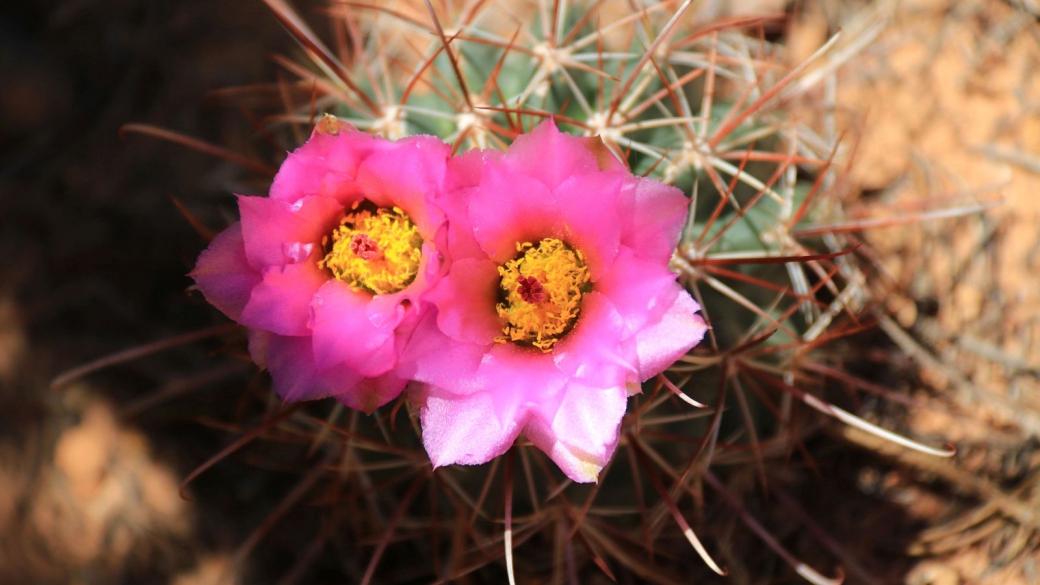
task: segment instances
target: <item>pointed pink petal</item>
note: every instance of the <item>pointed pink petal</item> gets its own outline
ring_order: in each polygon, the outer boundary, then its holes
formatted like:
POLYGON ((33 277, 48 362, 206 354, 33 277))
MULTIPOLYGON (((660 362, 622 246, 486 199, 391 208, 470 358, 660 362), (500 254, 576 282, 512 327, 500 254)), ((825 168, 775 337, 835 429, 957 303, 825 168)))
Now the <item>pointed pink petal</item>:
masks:
POLYGON ((364 293, 356 293, 366 296, 368 300, 363 309, 364 316, 371 325, 381 330, 395 330, 405 318, 408 311, 404 303, 407 297, 403 291, 397 293, 381 295, 368 295, 364 293))
POLYGON ((553 347, 552 355, 556 366, 564 373, 583 382, 602 386, 623 385, 629 376, 634 377, 636 372, 635 364, 629 363, 621 346, 625 324, 621 316, 605 295, 595 292, 591 292, 583 296, 580 318, 573 329, 553 347))
POLYGON ((300 153, 305 146, 294 152, 289 153, 275 177, 270 190, 270 198, 291 203, 305 197, 317 195, 323 191, 322 187, 324 183, 330 179, 338 184, 350 180, 346 177, 330 176, 327 159, 311 156, 307 156, 300 153))
POLYGON ((270 198, 292 203, 304 197, 319 195, 334 197, 344 203, 356 189, 353 184, 359 164, 372 153, 384 149, 391 142, 376 139, 365 133, 354 130, 345 130, 335 135, 315 132, 308 141, 290 154, 282 164, 270 190, 270 198))
POLYGON ((262 197, 238 196, 245 252, 250 265, 259 270, 272 266, 277 266, 304 261, 311 254, 321 254, 321 240, 329 235, 342 217, 342 206, 333 199, 322 197, 309 197, 293 203, 262 197))
POLYGON ((563 240, 581 251, 586 259, 593 281, 598 279, 608 265, 612 263, 618 251, 621 232, 618 211, 618 201, 624 177, 621 173, 598 173, 589 175, 575 176, 562 182, 555 191, 559 216, 558 220, 562 226, 563 240))
POLYGON ((438 328, 436 315, 430 313, 423 316, 398 358, 397 372, 402 376, 421 382, 446 388, 455 394, 464 395, 486 389, 481 378, 477 374, 487 350, 486 345, 460 342, 451 339, 438 328))
POLYGON ((216 236, 207 248, 200 255, 191 276, 207 301, 233 320, 239 320, 242 310, 248 301, 253 288, 261 282, 262 278, 259 272, 250 267, 246 259, 240 223, 235 223, 216 236))
POLYGON ((605 275, 595 283, 595 291, 606 295, 625 321, 625 338, 644 327, 647 322, 659 319, 668 308, 674 294, 673 288, 677 276, 659 262, 653 262, 637 257, 631 249, 622 247, 615 261, 605 275))
POLYGON ((689 201, 679 189, 653 180, 634 176, 627 181, 620 197, 621 243, 633 249, 639 257, 667 264, 679 241, 687 217, 689 201))
POLYGON ((599 473, 612 456, 618 443, 620 426, 627 407, 627 392, 624 386, 607 387, 587 386, 572 381, 562 392, 562 398, 557 405, 543 403, 532 415, 524 433, 533 443, 549 455, 570 479, 582 483, 597 482, 599 473))
POLYGON ((377 376, 385 373, 394 367, 396 360, 394 329, 404 316, 404 308, 397 305, 397 317, 385 322, 382 327, 373 324, 367 313, 367 307, 373 296, 352 290, 346 283, 336 280, 330 280, 321 287, 314 296, 311 306, 314 315, 312 320, 314 360, 318 368, 325 369, 342 363, 366 376, 377 376))
POLYGON ((411 306, 411 310, 419 311, 423 309, 422 305, 426 303, 425 296, 441 279, 445 271, 444 258, 436 246, 427 242, 422 245, 422 255, 419 259, 419 270, 411 284, 402 289, 389 295, 376 295, 368 306, 368 315, 373 324, 380 326, 385 323, 397 318, 397 307, 401 305, 411 306))
POLYGON ((497 415, 493 400, 487 391, 465 396, 445 394, 428 387, 418 391, 413 399, 420 407, 423 443, 435 468, 452 464, 476 465, 484 463, 506 452, 515 440, 526 420, 500 419, 497 415))
POLYGON ((275 390, 286 402, 318 399, 332 396, 349 407, 368 412, 396 398, 408 382, 392 373, 374 378, 366 378, 350 367, 342 365, 320 370, 314 362, 311 338, 269 335, 265 344, 265 357, 275 390))
POLYGON ((300 264, 291 264, 284 266, 273 266, 264 271, 262 282, 254 288, 249 300, 243 309, 240 320, 243 325, 262 329, 282 335, 293 336, 309 335, 310 306, 313 296, 328 279, 327 274, 310 261, 300 264))
POLYGON ((446 225, 437 236, 438 249, 445 251, 447 258, 457 260, 464 258, 486 258, 486 254, 480 246, 474 236, 469 217, 470 200, 473 189, 462 189, 447 193, 436 202, 437 206, 443 210, 446 218, 446 225))
POLYGON ((663 301, 674 295, 666 305, 667 309, 659 320, 641 329, 634 337, 636 358, 640 380, 644 381, 661 372, 680 358, 701 341, 707 329, 706 325, 702 317, 696 313, 700 308, 690 295, 677 284, 673 284, 673 292, 662 296, 663 301))
POLYGON ((438 307, 437 324, 444 333, 455 340, 483 345, 491 344, 497 336, 502 335, 502 325, 495 308, 497 302, 499 276, 496 264, 487 260, 465 258, 453 263, 449 272, 427 296, 427 300, 438 307))
POLYGON ((351 392, 362 378, 361 374, 345 366, 341 366, 320 371, 314 363, 310 337, 290 337, 273 335, 267 343, 266 360, 275 391, 287 402, 317 399, 351 392))
POLYGON ((334 398, 348 407, 370 414, 377 408, 391 401, 401 394, 409 380, 398 377, 391 372, 374 378, 365 378, 359 381, 357 385, 347 392, 333 394, 334 398))
POLYGON ((448 158, 450 154, 450 146, 431 136, 414 136, 397 141, 392 148, 369 157, 359 166, 356 181, 365 198, 377 206, 385 208, 399 207, 409 215, 425 238, 430 239, 443 220, 438 209, 428 204, 443 191, 448 158))
POLYGON ((558 210, 555 197, 539 182, 529 177, 505 173, 500 167, 488 166, 484 171, 480 185, 470 193, 469 208, 469 218, 473 235, 488 257, 498 263, 502 263, 516 256, 516 243, 521 242, 536 242, 546 237, 566 237, 561 233, 555 233, 554 224, 557 220, 558 210))
POLYGON ((504 161, 515 173, 538 179, 548 190, 554 190, 561 183, 571 176, 596 172, 604 168, 618 168, 620 162, 607 152, 609 158, 602 157, 604 147, 600 138, 580 138, 558 131, 553 120, 546 120, 528 133, 517 137, 506 153, 504 161))
POLYGON ((472 188, 478 186, 485 167, 492 164, 499 164, 504 154, 499 151, 487 149, 485 150, 471 150, 449 159, 445 187, 445 192, 451 192, 460 189, 472 188))
MULTIPOLYGON (((537 349, 521 347, 507 343, 502 344, 496 343, 488 347, 477 375, 491 395, 496 411, 503 420, 517 417, 529 406, 536 405, 554 399, 569 379, 555 364, 551 353, 545 353, 537 349)), ((451 390, 451 386, 444 389, 451 390)))
POLYGON ((246 328, 247 340, 247 346, 250 356, 256 365, 262 370, 267 369, 266 358, 266 353, 271 339, 275 334, 260 329, 250 328, 246 328))

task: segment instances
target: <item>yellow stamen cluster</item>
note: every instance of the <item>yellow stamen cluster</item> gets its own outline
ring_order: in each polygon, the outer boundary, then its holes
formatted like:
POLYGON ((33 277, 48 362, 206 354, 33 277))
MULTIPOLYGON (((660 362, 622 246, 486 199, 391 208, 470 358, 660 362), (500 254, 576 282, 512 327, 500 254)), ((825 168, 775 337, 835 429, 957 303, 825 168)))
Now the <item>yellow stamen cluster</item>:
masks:
POLYGON ((356 207, 346 214, 325 244, 327 254, 318 266, 329 269, 336 278, 349 284, 353 289, 374 294, 390 294, 402 290, 414 281, 419 269, 423 240, 412 220, 400 208, 370 210, 356 207))
POLYGON ((578 317, 583 294, 591 290, 589 273, 582 254, 558 239, 546 238, 535 244, 527 242, 517 244, 518 256, 498 268, 501 279, 500 284, 502 301, 496 307, 499 316, 504 321, 503 334, 497 341, 532 346, 546 352, 550 351, 556 342, 571 330, 578 317))

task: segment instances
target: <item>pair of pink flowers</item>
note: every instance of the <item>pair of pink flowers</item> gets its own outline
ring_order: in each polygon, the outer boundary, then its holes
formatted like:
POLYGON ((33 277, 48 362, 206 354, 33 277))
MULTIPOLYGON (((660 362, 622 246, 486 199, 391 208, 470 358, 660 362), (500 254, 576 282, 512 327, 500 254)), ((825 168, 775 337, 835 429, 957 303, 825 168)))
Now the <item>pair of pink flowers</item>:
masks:
POLYGON ((572 138, 547 121, 514 142, 507 152, 475 151, 452 157, 448 146, 433 137, 416 136, 393 142, 369 136, 327 117, 308 142, 288 156, 275 179, 269 197, 238 197, 241 221, 220 234, 201 255, 192 276, 209 302, 247 328, 252 359, 269 370, 276 390, 287 402, 332 396, 353 408, 369 411, 396 398, 411 381, 408 397, 420 410, 424 444, 434 466, 484 463, 505 452, 521 433, 546 453, 575 481, 592 483, 615 450, 628 397, 698 343, 706 330, 697 305, 667 267, 685 221, 687 200, 678 189, 632 175, 596 138, 572 138))

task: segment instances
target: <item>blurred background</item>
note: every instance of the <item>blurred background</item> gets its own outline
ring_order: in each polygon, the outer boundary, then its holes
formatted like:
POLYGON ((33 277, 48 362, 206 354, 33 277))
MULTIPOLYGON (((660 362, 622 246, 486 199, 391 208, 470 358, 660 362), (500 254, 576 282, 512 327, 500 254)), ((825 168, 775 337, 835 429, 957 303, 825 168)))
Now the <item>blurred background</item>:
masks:
POLYGON ((206 356, 213 347, 193 344, 54 391, 49 384, 58 373, 110 353, 210 325, 215 320, 200 298, 187 295, 189 269, 206 242, 179 211, 175 199, 203 212, 201 220, 220 228, 233 206, 232 192, 262 194, 264 186, 253 188, 247 171, 193 150, 146 137, 120 135, 120 127, 133 121, 168 128, 232 149, 254 150, 254 119, 210 94, 215 89, 273 80, 277 72, 269 53, 288 50, 293 43, 262 3, 249 0, 174 2, 147 0, 32 0, 6 3, 0 9, 0 271, 0 582, 14 584, 59 583, 231 583, 239 579, 225 558, 264 517, 263 479, 244 485, 216 472, 204 503, 185 501, 177 491, 185 475, 220 448, 220 439, 196 421, 200 415, 228 419, 247 370, 216 364, 206 356), (204 386, 202 398, 137 416, 127 410, 143 397, 171 390, 175 393, 204 386))
MULTIPOLYGON (((174 583, 181 585, 278 582, 290 578, 320 525, 321 506, 299 506, 271 533, 261 529, 306 468, 270 466, 262 449, 226 459, 192 483, 186 500, 178 490, 186 475, 231 442, 220 422, 235 419, 245 393, 263 391, 249 359, 212 360, 217 344, 202 338, 52 389, 55 376, 106 355, 211 327, 218 322, 185 277, 206 240, 197 227, 219 229, 235 217, 232 193, 264 194, 265 177, 219 157, 119 129, 130 122, 165 128, 261 161, 278 161, 286 146, 261 134, 265 122, 225 88, 271 83, 284 74, 270 55, 295 53, 295 44, 260 0, 169 1, 147 0, 25 0, 0 7, 0 583, 174 583)), ((880 226, 864 236, 901 291, 884 300, 892 323, 856 350, 884 352, 888 366, 872 371, 874 383, 928 396, 931 408, 906 410, 874 405, 878 419, 917 435, 942 436, 961 450, 953 461, 914 457, 838 428, 809 445, 820 467, 796 496, 837 541, 838 553, 802 538, 805 520, 779 511, 771 527, 805 560, 845 568, 849 582, 966 583, 1039 583, 1040 575, 1040 178, 1040 14, 1034 2, 988 0, 888 2, 776 1, 703 2, 698 18, 781 12, 787 16, 771 32, 798 64, 840 28, 851 36, 881 25, 871 44, 843 68, 834 92, 839 128, 853 145, 844 176, 853 215, 913 216, 942 202, 934 193, 974 193, 1002 204, 965 218, 880 226)), ((297 582, 341 582, 364 566, 371 549, 349 550, 333 546, 297 582)), ((789 578, 763 560, 727 581, 764 583, 789 578)), ((295 3, 321 34, 323 1, 295 3)), ((758 559, 760 554, 734 549, 732 556, 758 559)))

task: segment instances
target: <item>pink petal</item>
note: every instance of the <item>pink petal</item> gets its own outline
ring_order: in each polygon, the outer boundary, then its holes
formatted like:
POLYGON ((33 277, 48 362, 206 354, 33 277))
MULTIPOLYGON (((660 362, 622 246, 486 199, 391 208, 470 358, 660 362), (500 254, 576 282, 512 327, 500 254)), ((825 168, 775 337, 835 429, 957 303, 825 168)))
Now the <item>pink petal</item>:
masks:
POLYGON ((457 342, 448 337, 438 328, 436 314, 428 313, 420 319, 416 328, 399 356, 397 371, 400 375, 424 383, 447 388, 455 394, 466 395, 486 389, 482 380, 477 374, 487 350, 486 345, 457 342))
POLYGON ((376 139, 366 133, 345 129, 335 135, 316 131, 307 142, 291 153, 282 164, 272 184, 269 197, 291 203, 304 197, 319 195, 334 197, 345 203, 355 189, 353 183, 359 164, 372 153, 384 149, 391 142, 376 139))
POLYGON ((486 258, 486 254, 481 248, 474 236, 469 217, 470 200, 473 189, 463 189, 450 192, 436 201, 437 206, 444 211, 447 226, 437 236, 438 248, 444 252, 448 258, 456 260, 464 258, 486 258))
POLYGON ((533 443, 549 455, 570 479, 580 483, 597 482, 599 473, 612 456, 618 443, 621 423, 627 407, 627 391, 624 386, 602 387, 571 383, 561 392, 562 398, 556 405, 550 404, 541 405, 532 415, 524 433, 533 443))
POLYGON ((266 355, 270 340, 276 335, 267 331, 258 329, 246 328, 247 338, 247 345, 250 356, 256 365, 262 370, 267 368, 266 359, 266 355))
POLYGON ((275 335, 268 340, 266 355, 266 360, 275 391, 287 402, 317 399, 351 392, 362 378, 361 374, 346 366, 341 366, 322 371, 317 368, 314 362, 310 337, 290 337, 275 335))
POLYGON ((399 396, 409 381, 399 377, 391 372, 374 378, 365 378, 359 381, 357 385, 347 392, 333 394, 334 398, 348 407, 371 414, 373 410, 389 402, 399 396))
POLYGON ((509 343, 495 344, 488 348, 477 374, 478 378, 492 397, 496 411, 503 420, 517 417, 529 407, 554 399, 567 382, 569 377, 556 367, 551 353, 544 353, 537 349, 521 347, 509 343))
POLYGON ((427 387, 420 390, 413 399, 420 407, 423 443, 435 468, 452 464, 476 465, 484 463, 506 452, 515 440, 526 420, 509 418, 502 420, 497 415, 494 402, 489 393, 481 392, 466 396, 459 396, 441 393, 435 389, 427 387))
POLYGON ((264 347, 265 357, 275 390, 286 402, 318 399, 332 396, 349 407, 368 412, 396 398, 406 385, 407 381, 391 373, 373 378, 366 378, 349 366, 342 365, 320 370, 314 362, 311 339, 307 337, 288 337, 268 334, 264 347))
POLYGON ((449 272, 427 296, 428 300, 438 307, 437 323, 441 331, 457 341, 487 345, 502 333, 502 324, 495 309, 497 301, 499 276, 496 263, 486 260, 466 258, 453 263, 449 272))
POLYGON ((397 293, 380 295, 368 295, 364 293, 356 293, 369 298, 362 311, 370 324, 378 329, 393 330, 397 328, 404 319, 408 310, 405 303, 407 296, 402 291, 397 293))
POLYGON ((387 208, 398 206, 409 215, 425 238, 430 239, 443 220, 437 208, 430 206, 428 202, 443 191, 448 158, 450 154, 450 146, 431 136, 414 136, 397 141, 391 149, 371 155, 359 167, 356 182, 366 198, 377 206, 387 208))
POLYGON ((640 380, 644 381, 664 370, 680 358, 701 341, 707 329, 704 319, 696 313, 700 308, 690 295, 677 284, 673 284, 673 291, 661 297, 666 300, 670 296, 675 295, 666 305, 667 309, 659 320, 641 329, 634 337, 636 358, 640 380))
POLYGON ((333 199, 322 197, 309 197, 293 203, 262 197, 238 196, 246 258, 257 271, 270 266, 278 266, 301 261, 300 251, 310 245, 310 253, 321 254, 321 239, 330 234, 341 218, 343 207, 333 199))
POLYGON ((384 322, 382 326, 374 325, 367 314, 367 307, 373 296, 352 290, 347 284, 337 280, 330 280, 322 286, 313 297, 311 307, 313 314, 312 323, 314 360, 317 366, 322 369, 341 364, 346 365, 366 376, 377 376, 385 373, 394 367, 396 360, 394 329, 404 316, 404 309, 398 305, 399 317, 384 322))
POLYGON ((639 257, 667 264, 680 239, 687 217, 689 201, 679 189, 653 180, 639 177, 632 177, 626 182, 621 195, 619 212, 621 220, 621 243, 633 249, 639 257))
POLYGON ((558 221, 562 223, 563 239, 580 250, 585 256, 593 281, 598 279, 617 254, 620 240, 620 218, 618 214, 618 201, 624 177, 621 173, 595 173, 597 174, 575 176, 561 183, 555 192, 559 216, 558 221))
POLYGON ((207 248, 200 255, 191 276, 207 301, 233 320, 239 320, 242 310, 248 301, 253 288, 261 282, 262 278, 259 272, 250 267, 246 259, 241 227, 241 223, 235 223, 216 236, 207 248))
POLYGON ((488 257, 498 263, 502 263, 516 256, 516 243, 521 242, 536 242, 548 236, 566 237, 554 228, 558 215, 556 199, 539 181, 520 175, 508 174, 498 166, 487 166, 484 171, 479 187, 470 192, 469 217, 473 235, 488 257))
POLYGON ((627 361, 620 342, 624 336, 624 320, 607 298, 598 292, 590 292, 584 296, 579 319, 573 330, 555 345, 552 354, 556 366, 570 377, 580 379, 587 383, 603 386, 624 384, 627 378, 635 375, 636 367, 627 361))
POLYGON ((262 329, 282 335, 293 336, 309 335, 310 306, 313 296, 328 279, 328 275, 312 262, 270 267, 263 272, 263 281, 253 289, 252 295, 243 309, 240 320, 243 325, 262 329))
POLYGON ((559 131, 556 127, 554 121, 550 119, 540 124, 528 133, 517 137, 506 153, 504 161, 515 173, 538 179, 548 190, 555 190, 557 186, 571 176, 596 172, 604 168, 616 168, 620 163, 614 158, 606 159, 602 157, 602 141, 598 138, 579 138, 559 131))
POLYGON ((436 205, 444 212, 448 227, 443 236, 443 241, 439 241, 439 247, 446 252, 449 258, 457 260, 463 258, 481 258, 486 256, 474 237, 469 217, 471 193, 480 183, 484 170, 500 161, 502 152, 489 150, 472 150, 449 159, 444 194, 436 200, 436 205))
POLYGON ((653 262, 639 258, 628 247, 622 247, 616 259, 604 276, 595 283, 595 290, 607 296, 625 322, 626 337, 640 329, 649 321, 658 319, 668 307, 667 303, 671 303, 676 275, 659 262, 653 262))
POLYGON ((485 167, 492 164, 499 164, 503 155, 500 151, 486 149, 488 150, 471 150, 449 159, 445 187, 445 191, 450 192, 460 189, 472 188, 478 186, 485 167))
MULTIPOLYGON (((330 172, 327 161, 324 157, 307 156, 300 153, 307 145, 294 152, 289 153, 275 177, 270 190, 270 198, 291 203, 305 197, 318 195, 322 190, 322 186, 330 172)), ((347 177, 339 177, 337 183, 343 181, 347 177)))
POLYGON ((404 290, 388 295, 380 295, 380 302, 369 306, 369 313, 374 323, 380 321, 381 307, 390 302, 398 304, 411 304, 414 310, 422 310, 427 292, 439 282, 447 270, 445 256, 439 252, 438 246, 430 242, 424 242, 421 251, 420 261, 416 277, 404 290))

